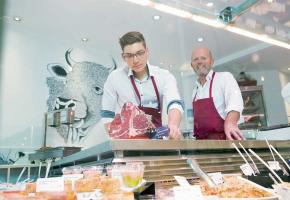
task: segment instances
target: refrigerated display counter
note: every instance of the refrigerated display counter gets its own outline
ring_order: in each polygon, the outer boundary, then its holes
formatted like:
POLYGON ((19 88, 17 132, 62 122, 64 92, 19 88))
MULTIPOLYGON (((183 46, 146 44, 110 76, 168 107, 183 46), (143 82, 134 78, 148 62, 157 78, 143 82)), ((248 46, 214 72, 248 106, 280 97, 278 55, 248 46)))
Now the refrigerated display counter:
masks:
MULTIPOLYGON (((240 142, 245 149, 251 149, 257 153, 264 160, 268 161, 273 159, 266 142, 253 140, 237 141, 193 140, 182 140, 178 141, 174 140, 110 140, 103 143, 63 158, 52 163, 51 176, 59 176, 62 168, 68 166, 79 165, 83 166, 90 165, 98 165, 105 166, 115 164, 119 164, 136 161, 142 161, 145 166, 145 170, 144 177, 147 182, 168 181, 173 181, 175 175, 183 176, 189 179, 194 179, 198 177, 195 174, 185 160, 189 158, 194 158, 199 164, 204 171, 209 172, 236 173, 241 173, 240 167, 244 161, 233 146, 232 143, 239 147, 240 142)), ((288 162, 290 158, 290 141, 269 141, 288 162)), ((252 157, 260 171, 266 171, 265 166, 252 156, 252 157)), ((240 149, 246 157, 248 156, 240 149)), ((277 155, 276 160, 280 161, 277 155)))

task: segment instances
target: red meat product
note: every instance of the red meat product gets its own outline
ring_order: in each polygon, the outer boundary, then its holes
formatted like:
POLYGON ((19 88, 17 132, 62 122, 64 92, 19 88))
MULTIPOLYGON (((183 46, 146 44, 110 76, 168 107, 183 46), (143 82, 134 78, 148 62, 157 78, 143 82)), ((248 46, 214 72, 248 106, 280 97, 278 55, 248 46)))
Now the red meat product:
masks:
POLYGON ((155 127, 151 120, 151 115, 146 114, 131 102, 126 102, 123 106, 121 110, 121 113, 116 115, 109 128, 109 135, 111 138, 118 139, 129 139, 137 136, 144 135, 149 128, 155 128, 155 127))

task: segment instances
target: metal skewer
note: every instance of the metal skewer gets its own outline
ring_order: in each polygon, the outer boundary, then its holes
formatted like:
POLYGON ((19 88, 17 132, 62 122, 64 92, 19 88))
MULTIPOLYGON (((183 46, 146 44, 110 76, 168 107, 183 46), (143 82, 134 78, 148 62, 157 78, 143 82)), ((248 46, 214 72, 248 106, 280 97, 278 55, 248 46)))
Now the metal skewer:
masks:
POLYGON ((20 175, 19 175, 17 180, 16 183, 17 184, 21 178, 26 169, 26 167, 24 167, 21 172, 20 175))
POLYGON ((237 147, 235 143, 232 143, 232 147, 233 145, 234 147, 243 159, 246 163, 248 165, 251 167, 254 173, 255 176, 255 172, 251 165, 249 164, 247 160, 237 147))
POLYGON ((276 180, 272 175, 273 174, 269 173, 269 177, 274 181, 274 183, 278 185, 279 184, 276 180))
POLYGON ((249 149, 249 152, 255 156, 259 161, 260 159, 260 163, 261 162, 270 170, 272 174, 274 174, 277 179, 282 183, 283 183, 282 179, 278 176, 276 172, 270 168, 270 167, 260 156, 256 154, 253 150, 249 149))
POLYGON ((274 161, 276 161, 275 158, 275 157, 269 143, 267 139, 265 137, 266 144, 267 142, 268 148, 269 148, 274 161))
POLYGON ((270 149, 274 149, 273 150, 280 158, 289 170, 290 170, 290 168, 288 164, 278 151, 272 146, 274 145, 270 145, 270 149))
POLYGON ((242 148, 251 161, 254 167, 255 168, 254 173, 255 171, 256 170, 259 175, 260 173, 260 172, 252 158, 244 147, 240 142, 239 144, 242 148))

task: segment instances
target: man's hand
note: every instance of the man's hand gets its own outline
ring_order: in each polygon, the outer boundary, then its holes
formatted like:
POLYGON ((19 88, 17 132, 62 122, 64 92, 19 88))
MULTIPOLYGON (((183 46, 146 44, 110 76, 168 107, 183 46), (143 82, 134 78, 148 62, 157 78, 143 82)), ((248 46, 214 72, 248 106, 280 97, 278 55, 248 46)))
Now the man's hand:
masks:
POLYGON ((173 139, 180 140, 182 138, 183 138, 181 133, 179 129, 179 127, 181 119, 181 113, 178 109, 174 108, 172 109, 170 109, 168 115, 168 127, 170 132, 169 133, 169 139, 173 139))
POLYGON ((183 138, 181 133, 179 129, 180 128, 175 125, 168 125, 169 131, 170 131, 169 134, 169 139, 172 139, 179 140, 183 138))
POLYGON ((236 111, 230 111, 227 115, 227 116, 224 123, 224 129, 226 136, 228 140, 244 140, 244 138, 243 134, 238 127, 238 125, 237 125, 240 115, 240 113, 236 111))
POLYGON ((228 140, 244 140, 244 138, 243 134, 238 127, 237 124, 227 123, 227 124, 225 123, 224 131, 225 131, 226 136, 228 140))

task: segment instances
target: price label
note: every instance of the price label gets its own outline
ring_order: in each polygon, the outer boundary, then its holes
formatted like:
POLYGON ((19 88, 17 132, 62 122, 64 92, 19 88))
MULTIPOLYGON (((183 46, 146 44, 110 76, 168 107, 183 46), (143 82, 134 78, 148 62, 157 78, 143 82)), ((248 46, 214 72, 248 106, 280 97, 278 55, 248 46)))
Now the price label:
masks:
POLYGON ((223 176, 221 172, 218 172, 214 173, 208 173, 209 177, 213 180, 213 182, 217 185, 224 183, 224 181, 223 176))
POLYGON ((269 161, 267 162, 268 164, 271 169, 276 171, 281 170, 281 169, 280 165, 278 161, 269 161))
POLYGON ((121 170, 122 169, 117 168, 113 168, 112 171, 112 178, 120 178, 121 177, 122 179, 121 170))
POLYGON ((185 177, 179 176, 174 176, 175 180, 177 181, 180 186, 185 187, 190 187, 191 186, 185 177))
POLYGON ((63 180, 69 180, 73 181, 83 178, 83 174, 69 174, 61 176, 65 179, 63 180))
POLYGON ((37 179, 36 186, 36 192, 60 192, 64 191, 64 178, 62 177, 55 177, 53 178, 41 178, 37 179))
POLYGON ((181 200, 188 199, 190 197, 194 198, 196 200, 204 200, 204 198, 202 194, 200 186, 194 185, 196 186, 185 186, 187 187, 180 186, 176 186, 173 188, 174 192, 174 199, 177 200, 181 200))
POLYGON ((102 196, 101 192, 100 191, 97 191, 93 192, 89 192, 77 193, 77 200, 100 200, 102 196))
POLYGON ((244 175, 249 176, 254 175, 255 174, 252 168, 249 164, 244 164, 240 166, 240 168, 242 171, 244 175))

